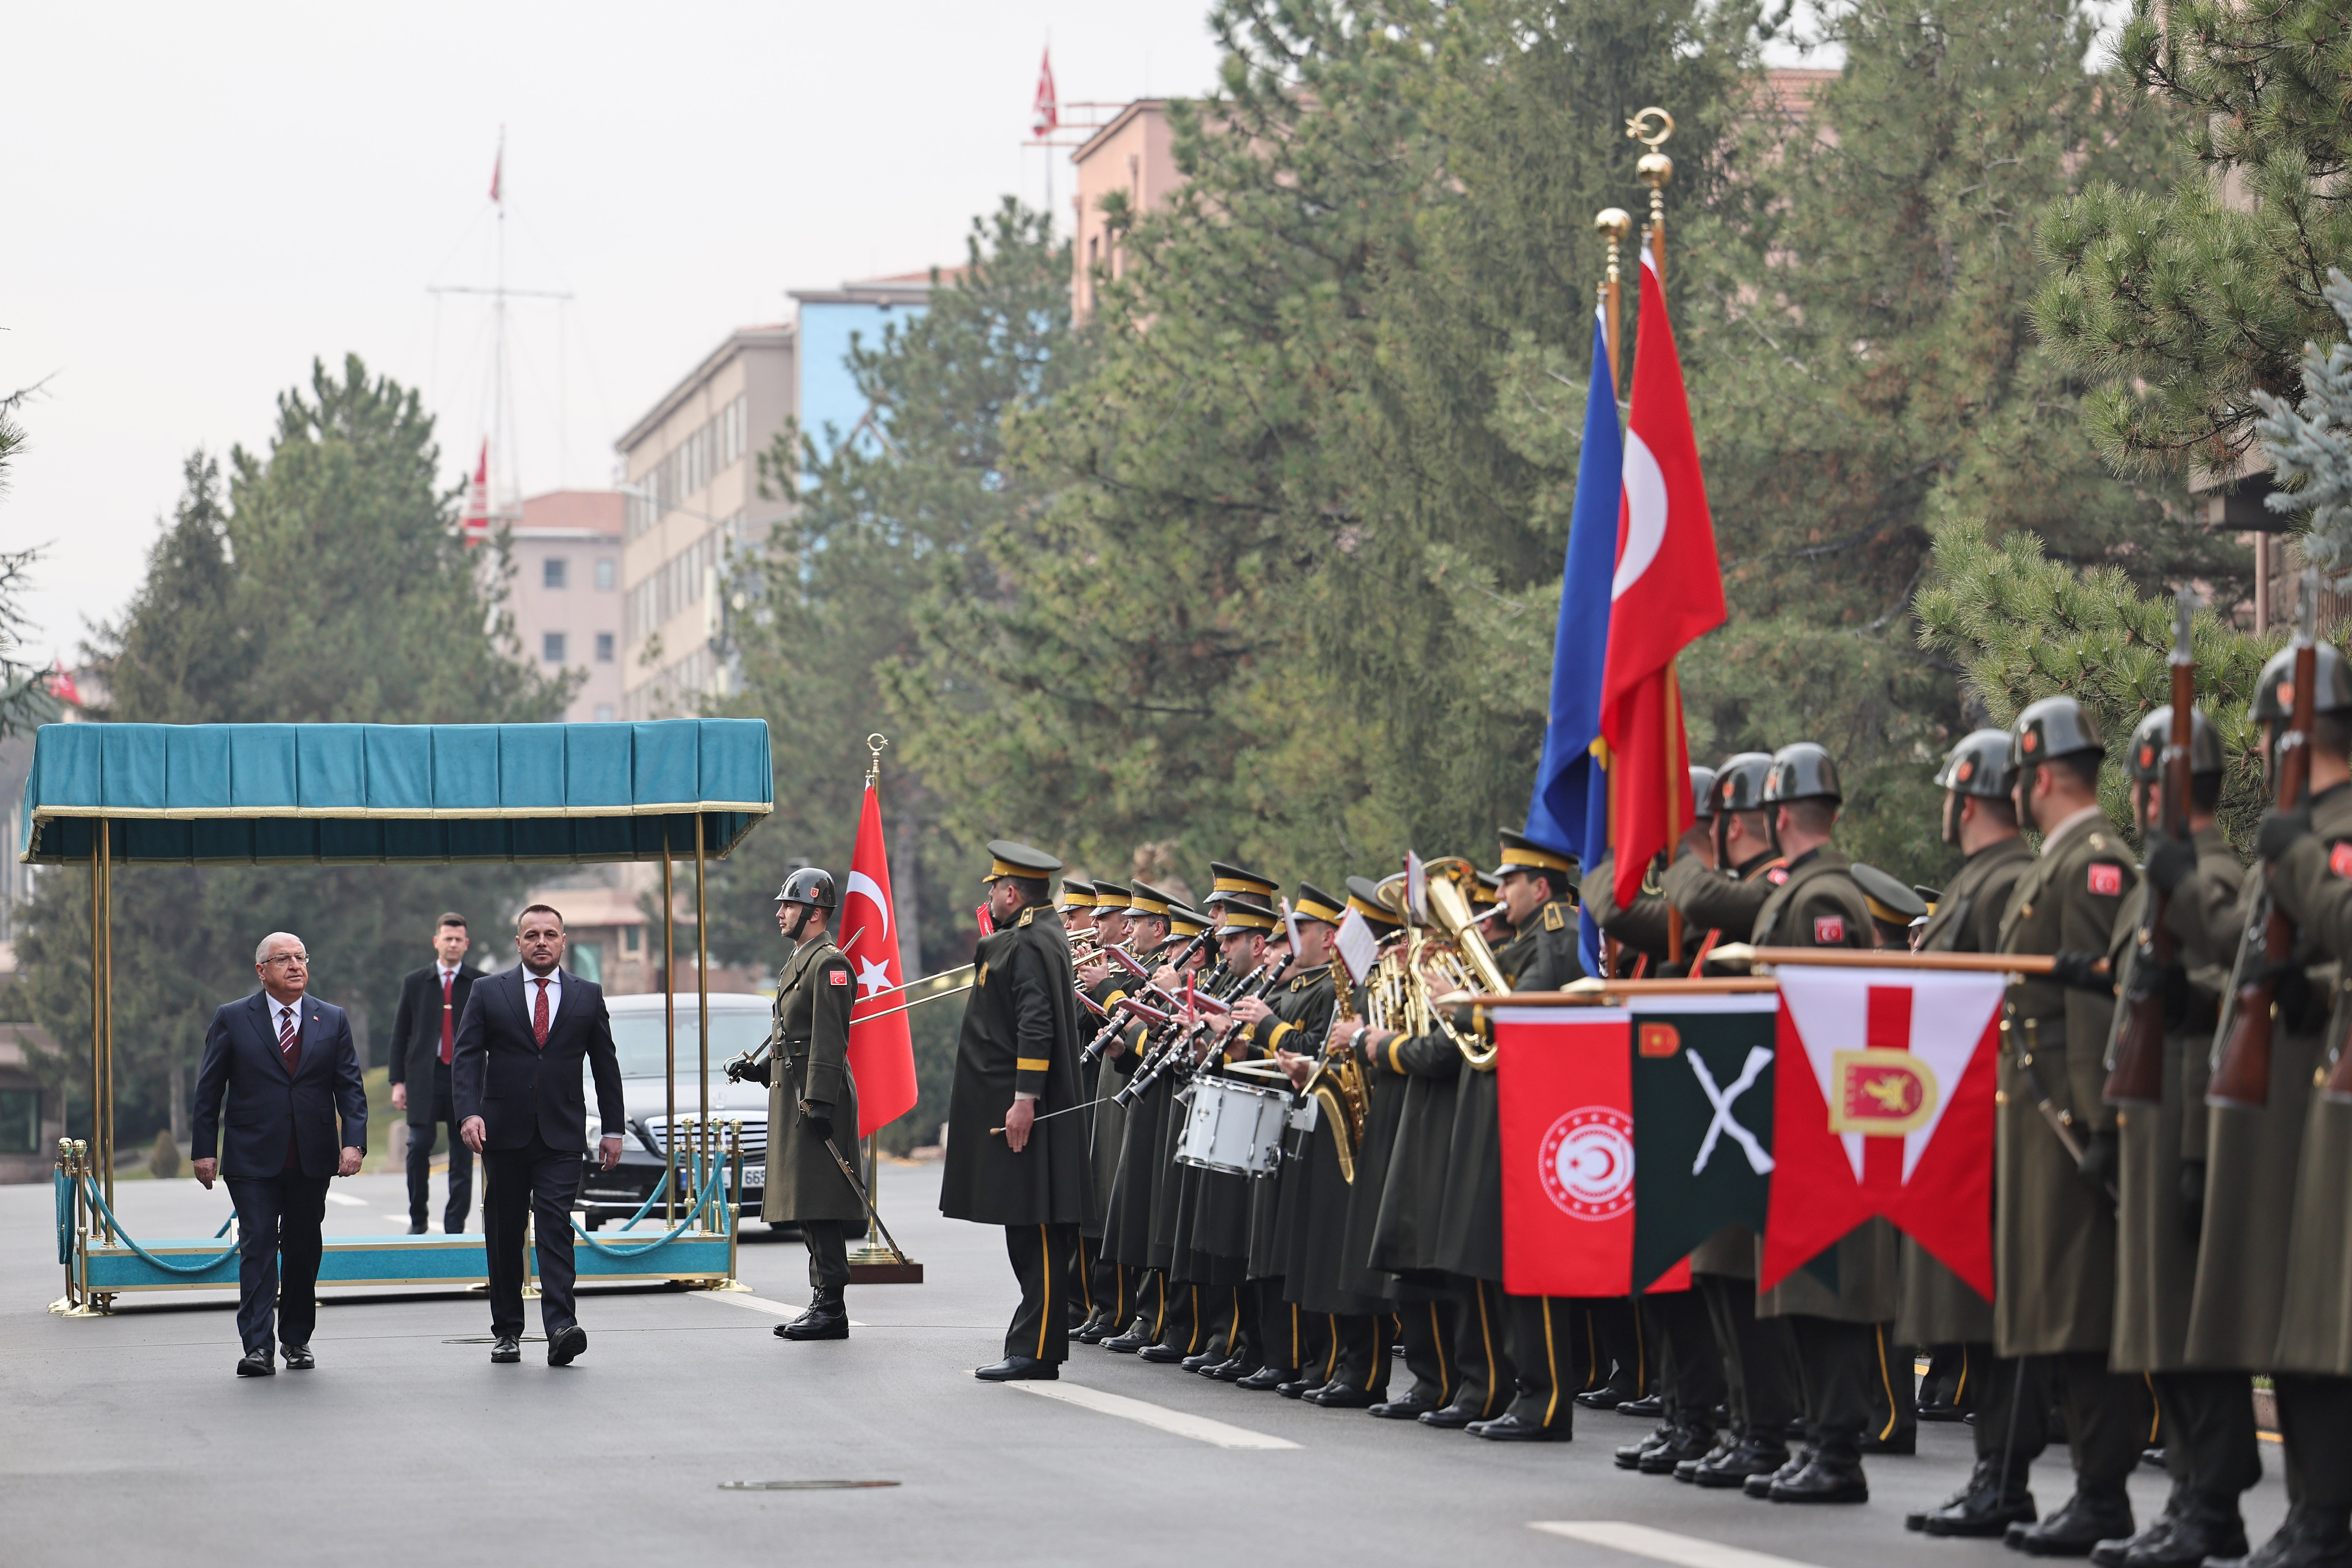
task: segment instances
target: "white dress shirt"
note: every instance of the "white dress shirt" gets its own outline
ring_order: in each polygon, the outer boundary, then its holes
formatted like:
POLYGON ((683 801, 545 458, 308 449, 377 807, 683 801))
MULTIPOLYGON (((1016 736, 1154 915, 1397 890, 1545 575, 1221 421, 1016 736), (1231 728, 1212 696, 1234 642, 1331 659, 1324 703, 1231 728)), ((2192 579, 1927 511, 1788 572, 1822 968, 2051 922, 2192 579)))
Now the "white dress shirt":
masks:
MULTIPOLYGON (((551 1030, 560 1009, 562 978, 562 972, 560 966, 548 973, 545 988, 551 1030)), ((534 976, 526 967, 523 971, 525 1015, 527 1022, 535 1018, 541 987, 540 977, 534 976)))

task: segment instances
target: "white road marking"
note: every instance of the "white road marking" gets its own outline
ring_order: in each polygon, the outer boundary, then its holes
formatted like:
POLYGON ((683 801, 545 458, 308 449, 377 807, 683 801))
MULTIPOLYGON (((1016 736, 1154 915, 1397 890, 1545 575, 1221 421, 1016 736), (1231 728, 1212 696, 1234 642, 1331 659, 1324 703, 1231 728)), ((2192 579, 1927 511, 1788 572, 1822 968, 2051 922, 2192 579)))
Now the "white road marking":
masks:
POLYGON ((1022 1380, 1004 1386, 1133 1421, 1178 1436, 1232 1449, 1276 1450, 1300 1447, 1295 1442, 1121 1395, 1068 1383, 1022 1380))
POLYGON ((1811 1564, 1632 1522, 1610 1521, 1531 1521, 1528 1528, 1686 1568, 1814 1568, 1811 1564))
POLYGON ((330 1192, 325 1194, 327 1201, 342 1206, 365 1207, 365 1200, 339 1194, 330 1192))
MULTIPOLYGON (((782 1302, 739 1291, 694 1290, 688 1293, 690 1299, 698 1299, 716 1303, 731 1305, 753 1311, 785 1319, 796 1318, 807 1310, 805 1306, 782 1302)), ((863 1328, 870 1326, 852 1318, 849 1321, 851 1328, 863 1328)))

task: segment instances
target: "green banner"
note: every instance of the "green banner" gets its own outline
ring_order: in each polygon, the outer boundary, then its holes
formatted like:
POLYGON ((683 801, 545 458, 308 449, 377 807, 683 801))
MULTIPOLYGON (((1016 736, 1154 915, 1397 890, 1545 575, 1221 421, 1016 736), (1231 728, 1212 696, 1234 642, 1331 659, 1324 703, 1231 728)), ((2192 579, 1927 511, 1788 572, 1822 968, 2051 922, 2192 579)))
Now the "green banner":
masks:
POLYGON ((1760 1236, 1766 1222, 1772 1155, 1776 995, 1678 998, 1633 1012, 1633 1089, 1636 1194, 1633 1279, 1637 1289, 1647 1286, 1726 1226, 1741 1223, 1760 1236))

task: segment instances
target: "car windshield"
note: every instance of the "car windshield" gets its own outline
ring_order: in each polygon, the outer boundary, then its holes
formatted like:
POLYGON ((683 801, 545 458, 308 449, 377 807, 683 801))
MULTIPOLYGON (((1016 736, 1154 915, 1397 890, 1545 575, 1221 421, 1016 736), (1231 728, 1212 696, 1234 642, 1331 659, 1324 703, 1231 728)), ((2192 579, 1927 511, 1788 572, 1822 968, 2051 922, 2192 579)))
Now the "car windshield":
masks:
MULTIPOLYGON (((666 1073, 664 1017, 659 1011, 615 1015, 612 1019, 612 1028, 622 1076, 662 1078, 666 1073)), ((766 1011, 714 1011, 709 1062, 714 1074, 728 1058, 758 1047, 768 1036, 771 1019, 766 1011)), ((676 1049, 681 1079, 692 1080, 696 1068, 698 1046, 697 1015, 690 1002, 677 1008, 676 1049)))

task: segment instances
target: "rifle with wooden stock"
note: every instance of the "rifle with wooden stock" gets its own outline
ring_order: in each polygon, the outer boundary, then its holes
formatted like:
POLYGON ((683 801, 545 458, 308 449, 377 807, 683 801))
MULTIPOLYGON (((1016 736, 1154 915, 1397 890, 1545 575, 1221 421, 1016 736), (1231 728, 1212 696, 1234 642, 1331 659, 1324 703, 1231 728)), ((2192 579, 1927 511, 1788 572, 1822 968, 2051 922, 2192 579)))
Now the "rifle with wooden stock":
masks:
MULTIPOLYGON (((2143 880, 2143 917, 2137 931, 2132 984, 2126 989, 2103 1100, 2109 1107, 2148 1106, 2161 1103, 2164 1071, 2164 1040, 2168 1031, 2162 993, 2163 977, 2178 961, 2178 942, 2167 924, 2169 896, 2151 881, 2143 880)), ((2158 783, 2160 832, 2172 839, 2185 841, 2189 837, 2195 683, 2195 664, 2189 638, 2197 601, 2185 586, 2177 593, 2174 644, 2169 658, 2171 683, 2170 729, 2158 783)))

